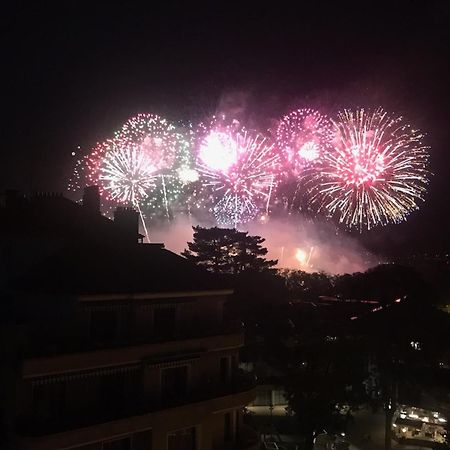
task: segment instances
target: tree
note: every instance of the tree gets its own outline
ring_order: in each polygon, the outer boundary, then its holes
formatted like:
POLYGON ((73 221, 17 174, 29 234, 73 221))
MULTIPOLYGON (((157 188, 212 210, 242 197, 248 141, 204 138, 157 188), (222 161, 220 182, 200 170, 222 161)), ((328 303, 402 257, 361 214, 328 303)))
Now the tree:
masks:
POLYGON ((214 227, 210 229, 197 226, 194 229, 193 242, 188 242, 188 248, 181 254, 189 260, 200 266, 204 267, 209 271, 214 272, 232 274, 238 274, 245 271, 264 272, 274 272, 273 266, 277 264, 277 260, 266 260, 264 256, 268 253, 267 249, 261 245, 265 242, 265 239, 259 236, 249 236, 247 232, 241 232, 235 229, 229 229, 214 227))
POLYGON ((320 296, 329 295, 333 295, 333 282, 334 278, 324 272, 318 272, 308 273, 301 270, 283 269, 279 274, 284 277, 289 296, 292 299, 301 299, 301 300, 318 298, 320 296))
POLYGON ((395 299, 407 296, 417 301, 429 304, 434 299, 435 295, 433 291, 433 287, 424 281, 420 273, 411 267, 406 267, 394 264, 383 264, 370 269, 363 273, 355 273, 351 275, 345 275, 336 278, 336 293, 345 298, 374 299, 379 301, 384 304, 392 302, 395 299))
POLYGON ((305 437, 305 450, 313 449, 313 436, 325 429, 329 432, 342 432, 346 427, 345 417, 337 411, 336 404, 352 404, 357 402, 364 375, 364 358, 360 351, 359 342, 350 343, 345 340, 338 339, 337 341, 322 342, 297 348, 296 353, 293 357, 290 364, 285 372, 286 376, 284 382, 290 407, 294 411, 299 423, 299 429, 305 437))

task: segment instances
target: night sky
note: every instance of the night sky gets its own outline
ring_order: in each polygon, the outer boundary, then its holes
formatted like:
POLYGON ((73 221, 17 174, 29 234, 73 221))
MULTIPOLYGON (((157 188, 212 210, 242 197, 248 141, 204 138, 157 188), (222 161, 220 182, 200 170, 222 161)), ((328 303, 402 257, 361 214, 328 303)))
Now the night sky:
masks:
POLYGON ((1 188, 19 188, 26 191, 39 190, 64 191, 76 159, 71 152, 83 155, 98 141, 105 139, 130 116, 140 112, 154 112, 175 120, 186 118, 197 121, 223 107, 236 112, 244 122, 265 130, 281 115, 296 107, 313 106, 333 115, 341 107, 382 106, 405 116, 409 121, 427 133, 427 142, 431 147, 431 182, 425 203, 403 224, 376 229, 361 238, 367 246, 382 251, 409 252, 415 250, 449 252, 450 208, 449 170, 450 156, 450 69, 450 2, 444 1, 296 2, 297 8, 282 2, 270 2, 266 7, 260 2, 209 2, 210 6, 193 2, 81 2, 27 6, 19 1, 3 8, 0 15, 2 57, 1 188))

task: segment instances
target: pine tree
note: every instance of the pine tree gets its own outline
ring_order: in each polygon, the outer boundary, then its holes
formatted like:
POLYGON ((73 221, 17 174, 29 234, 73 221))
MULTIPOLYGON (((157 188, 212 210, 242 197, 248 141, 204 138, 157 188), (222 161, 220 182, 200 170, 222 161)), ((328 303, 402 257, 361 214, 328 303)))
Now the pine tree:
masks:
POLYGON ((259 236, 249 236, 247 232, 242 232, 235 229, 228 229, 215 227, 211 228, 204 228, 197 225, 194 229, 193 242, 188 242, 188 248, 181 254, 189 260, 200 266, 204 267, 210 271, 221 273, 238 274, 245 271, 264 272, 269 272, 274 271, 273 267, 277 264, 277 260, 266 260, 267 248, 262 246, 265 239, 259 236))

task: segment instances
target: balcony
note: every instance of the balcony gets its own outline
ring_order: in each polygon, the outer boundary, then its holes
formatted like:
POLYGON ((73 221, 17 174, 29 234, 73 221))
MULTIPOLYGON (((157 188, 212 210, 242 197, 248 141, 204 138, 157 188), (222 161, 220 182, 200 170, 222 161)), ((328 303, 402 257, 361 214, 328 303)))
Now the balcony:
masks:
POLYGON ((133 336, 128 332, 125 336, 119 336, 111 337, 104 341, 97 341, 93 338, 89 337, 85 338, 77 337, 60 336, 50 342, 43 342, 40 335, 42 330, 38 329, 27 344, 25 356, 28 358, 43 357, 49 357, 64 354, 86 352, 114 348, 125 348, 131 346, 151 344, 157 344, 162 342, 183 340, 201 337, 207 337, 222 334, 234 334, 243 332, 243 326, 241 322, 235 320, 231 321, 225 320, 220 323, 203 323, 191 328, 179 330, 173 330, 169 333, 157 334, 145 337, 133 336))
MULTIPOLYGON (((43 420, 41 415, 29 415, 19 418, 18 423, 19 435, 26 437, 37 437, 67 432, 81 428, 85 428, 113 422, 117 423, 131 421, 136 422, 136 417, 149 417, 156 414, 175 414, 182 409, 188 408, 194 415, 196 410, 203 414, 207 411, 212 412, 245 406, 254 399, 256 382, 254 375, 238 372, 234 373, 231 382, 225 384, 203 385, 191 390, 187 395, 168 401, 147 401, 139 396, 130 401, 118 403, 114 408, 101 408, 95 411, 84 411, 73 415, 62 412, 54 415, 52 419, 43 420)), ((124 432, 130 432, 126 428, 124 432)), ((242 445, 246 443, 242 440, 242 445)))
POLYGON ((24 378, 29 378, 59 374, 66 372, 73 372, 93 369, 104 366, 115 366, 124 365, 152 357, 154 355, 182 353, 202 349, 206 351, 226 347, 242 347, 244 340, 242 325, 237 323, 232 323, 217 328, 207 334, 197 332, 162 340, 156 339, 145 342, 135 342, 131 341, 109 348, 95 348, 91 346, 77 352, 57 353, 51 356, 45 356, 29 357, 24 360, 22 373, 24 378))

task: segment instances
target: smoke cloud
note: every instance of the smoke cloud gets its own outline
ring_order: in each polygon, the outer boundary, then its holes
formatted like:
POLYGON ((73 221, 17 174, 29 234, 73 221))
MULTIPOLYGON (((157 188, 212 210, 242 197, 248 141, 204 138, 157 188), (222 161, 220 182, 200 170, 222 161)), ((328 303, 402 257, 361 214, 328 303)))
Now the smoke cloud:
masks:
MULTIPOLYGON (((366 270, 380 263, 378 259, 370 253, 354 238, 339 232, 329 223, 317 222, 297 217, 293 219, 271 219, 265 223, 259 222, 254 222, 240 228, 244 231, 248 231, 252 235, 259 235, 266 239, 264 244, 268 250, 267 258, 278 260, 278 267, 303 270, 309 272, 323 271, 332 274, 352 273, 366 270)), ((150 227, 149 232, 151 241, 164 243, 166 248, 179 254, 187 247, 187 242, 192 240, 193 234, 192 225, 211 226, 212 225, 194 222, 187 218, 178 218, 169 225, 150 227)))

